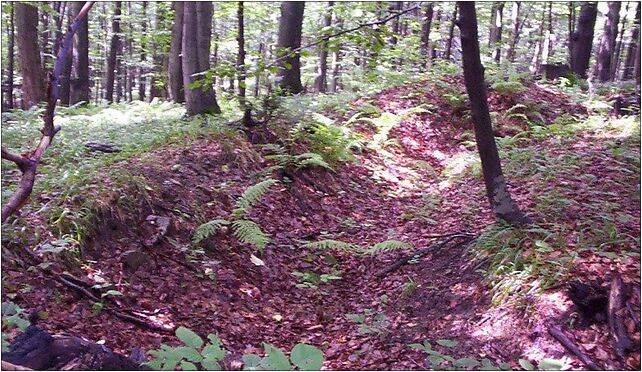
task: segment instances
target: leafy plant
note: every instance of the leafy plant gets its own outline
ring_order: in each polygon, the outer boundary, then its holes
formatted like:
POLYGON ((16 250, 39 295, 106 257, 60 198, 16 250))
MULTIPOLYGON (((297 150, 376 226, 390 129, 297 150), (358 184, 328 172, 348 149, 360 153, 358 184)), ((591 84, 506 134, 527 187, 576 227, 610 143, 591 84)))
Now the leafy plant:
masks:
POLYGON ((268 343, 262 343, 266 356, 262 358, 258 355, 254 354, 245 354, 242 358, 244 365, 243 370, 292 370, 293 366, 300 370, 319 370, 323 367, 324 357, 322 351, 315 347, 304 343, 299 343, 292 348, 289 359, 282 350, 268 343))
MULTIPOLYGON (((465 357, 463 358, 456 358, 446 353, 434 350, 430 342, 426 340, 422 344, 418 343, 411 344, 410 347, 413 349, 425 352, 427 355, 427 359, 430 363, 431 369, 440 370, 461 370, 479 367, 483 370, 512 370, 510 364, 506 363, 500 363, 497 365, 487 358, 478 359, 465 357)), ((451 349, 457 346, 459 342, 446 339, 441 339, 436 341, 437 344, 445 348, 451 349)))
POLYGON ((192 244, 195 246, 204 240, 209 238, 217 233, 224 226, 229 225, 229 221, 221 219, 216 219, 207 222, 198 226, 193 235, 192 240, 192 244))
POLYGON ((359 324, 358 332, 361 334, 365 334, 374 333, 380 336, 384 335, 390 323, 386 318, 385 314, 381 313, 376 313, 371 309, 364 309, 362 313, 358 313, 348 314, 345 315, 347 319, 355 323, 359 324))
POLYGON ((374 255, 378 254, 382 252, 387 252, 396 250, 407 249, 413 246, 408 243, 396 240, 387 240, 373 245, 369 247, 365 250, 365 254, 374 255))
POLYGON ((3 330, 1 335, 2 339, 2 343, 1 347, 3 352, 8 350, 9 340, 10 335, 5 332, 15 328, 20 332, 24 332, 30 325, 30 321, 24 318, 24 311, 16 304, 12 302, 3 302, 1 306, 2 326, 3 330))
POLYGON ((145 363, 151 368, 157 370, 173 370, 178 366, 183 370, 198 370, 198 366, 207 370, 221 370, 220 362, 226 355, 218 336, 209 333, 206 344, 198 334, 182 326, 176 329, 175 335, 185 346, 173 347, 164 344, 158 349, 148 351, 148 354, 154 357, 154 360, 145 363))
POLYGON ((500 95, 509 96, 515 95, 523 92, 527 89, 521 82, 513 80, 507 81, 498 81, 492 84, 491 87, 494 90, 500 95))
POLYGON ((310 271, 301 272, 295 271, 291 274, 301 279, 301 283, 295 285, 299 288, 311 288, 316 289, 319 285, 328 283, 332 281, 342 279, 338 272, 334 271, 328 274, 320 274, 310 271))

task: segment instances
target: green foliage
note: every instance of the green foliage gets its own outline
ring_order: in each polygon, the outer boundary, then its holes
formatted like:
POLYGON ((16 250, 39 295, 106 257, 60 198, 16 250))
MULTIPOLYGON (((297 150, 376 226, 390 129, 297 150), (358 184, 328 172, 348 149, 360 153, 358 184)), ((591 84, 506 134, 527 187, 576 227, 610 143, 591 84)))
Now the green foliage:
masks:
POLYGON ((307 243, 302 246, 303 248, 307 248, 325 250, 335 250, 344 252, 348 252, 350 253, 356 251, 359 247, 355 244, 329 239, 319 241, 307 243))
POLYGON ((30 323, 24 316, 24 311, 19 306, 12 302, 3 302, 1 307, 2 323, 3 332, 2 333, 2 343, 1 347, 3 352, 8 351, 9 339, 9 333, 4 333, 15 328, 20 332, 24 332, 29 327, 30 323))
POLYGON ((204 240, 209 238, 215 235, 221 228, 221 227, 229 225, 229 221, 221 219, 216 219, 207 222, 198 226, 193 235, 192 240, 192 244, 195 246, 204 240))
POLYGON ((287 171, 303 169, 309 167, 318 167, 327 169, 331 171, 334 171, 332 167, 324 160, 322 155, 312 152, 308 152, 297 155, 290 154, 283 146, 271 144, 263 146, 267 150, 273 152, 273 154, 265 156, 265 158, 276 162, 276 165, 265 170, 270 173, 279 170, 285 170, 287 171))
POLYGON ((251 207, 257 203, 269 190, 273 186, 279 182, 273 179, 268 179, 251 186, 245 190, 240 198, 236 203, 236 207, 232 214, 232 218, 240 218, 246 215, 251 207))
POLYGON ((244 364, 243 370, 292 370, 294 366, 299 370, 319 370, 323 367, 324 357, 322 351, 315 347, 304 343, 299 343, 291 350, 289 359, 282 350, 268 343, 262 343, 266 356, 262 358, 255 354, 246 354, 242 357, 244 364))
POLYGON ((320 285, 330 283, 331 281, 343 279, 336 270, 328 274, 319 274, 311 271, 307 271, 303 272, 296 271, 291 274, 299 278, 301 282, 296 285, 299 288, 308 288, 317 289, 320 285))
POLYGON ((347 314, 345 315, 347 319, 355 323, 359 324, 358 332, 361 334, 376 334, 379 336, 385 335, 390 324, 384 313, 376 313, 371 309, 364 309, 362 313, 347 314))
POLYGON ((262 231, 259 225, 252 221, 248 220, 237 220, 232 223, 232 228, 234 236, 241 242, 250 244, 254 246, 261 252, 263 251, 265 247, 270 241, 269 236, 262 231))
POLYGON ((413 247, 408 243, 396 240, 387 240, 373 245, 367 248, 365 252, 366 254, 375 255, 383 252, 387 252, 397 250, 407 249, 413 247))
POLYGON ((491 89, 495 90, 499 95, 509 96, 516 95, 523 92, 527 90, 527 89, 521 82, 517 81, 499 81, 491 84, 491 89))
POLYGON ((300 142, 306 146, 312 153, 320 154, 327 164, 334 165, 347 161, 352 161, 355 159, 350 149, 352 142, 349 132, 346 128, 335 125, 333 120, 326 117, 320 114, 314 113, 311 122, 303 123, 296 126, 293 131, 292 136, 293 140, 300 142))
MULTIPOLYGON (((412 349, 422 351, 427 354, 427 359, 430 363, 433 370, 466 370, 472 368, 481 367, 481 370, 510 370, 512 369, 510 365, 506 363, 493 364, 491 360, 484 358, 480 360, 466 357, 457 359, 447 353, 438 351, 433 348, 430 342, 426 340, 422 344, 416 343, 409 345, 412 349)), ((450 349, 455 348, 458 344, 458 342, 446 339, 436 340, 437 344, 445 348, 450 349)))
POLYGON ((224 357, 226 352, 217 336, 213 334, 208 335, 206 344, 199 335, 189 329, 181 326, 176 329, 175 335, 185 346, 171 347, 165 344, 161 345, 160 349, 151 350, 147 353, 155 358, 151 361, 145 363, 154 370, 175 370, 177 366, 182 370, 198 370, 199 365, 203 370, 221 370, 221 366, 219 363, 224 357))

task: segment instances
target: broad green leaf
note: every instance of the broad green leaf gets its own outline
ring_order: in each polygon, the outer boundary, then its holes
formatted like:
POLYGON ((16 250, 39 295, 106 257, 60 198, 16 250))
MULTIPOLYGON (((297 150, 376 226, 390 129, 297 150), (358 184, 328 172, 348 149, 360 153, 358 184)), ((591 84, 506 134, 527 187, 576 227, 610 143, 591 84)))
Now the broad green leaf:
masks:
POLYGON ((535 241, 535 245, 538 249, 539 251, 546 252, 550 252, 553 250, 550 246, 549 244, 544 241, 540 240, 536 240, 538 241, 535 241))
POLYGON ((214 371, 218 371, 222 370, 220 365, 216 359, 209 358, 205 358, 201 363, 201 364, 205 370, 214 371))
POLYGON ((475 360, 477 359, 467 358, 456 359, 455 363, 457 366, 468 367, 476 367, 480 365, 479 361, 475 360))
POLYGON ((435 342, 440 345, 448 348, 452 348, 458 345, 458 342, 456 341, 445 339, 440 339, 435 342))
POLYGON ((417 350, 425 351, 425 349, 424 345, 417 343, 409 344, 410 348, 417 350))
POLYGON ((298 343, 300 344, 295 345, 291 352, 291 360, 293 364, 299 368, 299 370, 320 370, 323 365, 324 356, 322 352, 317 348, 313 346, 302 343, 298 343))
POLYGON ((187 361, 181 361, 180 363, 182 371, 194 371, 198 370, 196 366, 192 363, 187 361))
POLYGON ((182 327, 178 327, 175 333, 178 338, 187 346, 197 349, 203 347, 203 341, 201 337, 197 334, 189 329, 182 327))
POLYGON ((270 344, 263 343, 267 361, 268 366, 267 366, 269 370, 291 370, 291 366, 287 357, 280 349, 270 344))
POLYGON ((553 359, 547 358, 543 358, 538 364, 538 368, 544 370, 560 370, 563 366, 563 362, 560 360, 553 359))
POLYGON ((345 317, 349 320, 356 323, 363 323, 365 320, 365 316, 362 314, 346 314, 345 317))
POLYGON ((199 352, 195 349, 191 347, 184 346, 176 348, 176 351, 184 358, 192 362, 200 362, 203 358, 199 352))
POLYGON ((497 366, 502 370, 511 370, 512 368, 510 364, 508 363, 501 363, 497 366))
POLYGON ((201 353, 201 354, 204 358, 208 358, 216 360, 220 360, 224 358, 225 354, 225 349, 221 348, 221 346, 219 345, 215 345, 207 344, 203 349, 201 353))
POLYGON ((519 359, 518 362, 521 367, 525 370, 529 371, 533 371, 535 369, 534 365, 527 360, 523 359, 519 359))
POLYGON ((260 365, 262 358, 259 356, 255 354, 246 354, 242 356, 242 360, 244 364, 243 369, 244 370, 252 371, 259 370, 260 365))
POLYGON ((485 358, 483 358, 481 362, 482 365, 481 370, 498 370, 498 367, 493 364, 489 359, 485 358))

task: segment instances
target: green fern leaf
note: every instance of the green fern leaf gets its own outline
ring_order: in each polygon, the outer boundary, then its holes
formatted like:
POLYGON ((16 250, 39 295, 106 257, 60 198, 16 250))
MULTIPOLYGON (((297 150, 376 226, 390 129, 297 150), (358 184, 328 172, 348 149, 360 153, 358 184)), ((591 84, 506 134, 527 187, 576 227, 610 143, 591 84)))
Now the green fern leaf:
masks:
POLYGON ((241 242, 250 244, 256 247, 259 251, 263 251, 265 247, 270 241, 269 236, 262 231, 259 225, 252 221, 248 220, 238 220, 233 222, 232 227, 234 236, 241 242))
POLYGON ((198 226, 193 235, 192 240, 193 245, 199 244, 202 241, 214 235, 222 226, 229 225, 229 221, 221 219, 216 219, 207 222, 198 226))
POLYGON ((301 154, 296 157, 297 168, 300 169, 308 167, 313 166, 321 167, 329 170, 334 171, 332 167, 325 161, 321 155, 316 153, 309 152, 307 153, 301 154))
POLYGON ((358 246, 354 244, 335 240, 328 239, 326 240, 322 240, 320 241, 307 243, 302 246, 304 248, 308 248, 324 250, 331 250, 350 251, 358 249, 358 246))
POLYGON ((237 209, 243 209, 244 214, 248 210, 259 200, 268 192, 269 188, 277 183, 277 181, 273 179, 268 179, 251 186, 245 190, 240 199, 237 201, 236 206, 237 209))
POLYGON ((374 255, 382 252, 386 252, 390 251, 410 248, 412 246, 409 244, 401 241, 393 240, 388 240, 373 245, 368 248, 365 252, 367 254, 374 255))

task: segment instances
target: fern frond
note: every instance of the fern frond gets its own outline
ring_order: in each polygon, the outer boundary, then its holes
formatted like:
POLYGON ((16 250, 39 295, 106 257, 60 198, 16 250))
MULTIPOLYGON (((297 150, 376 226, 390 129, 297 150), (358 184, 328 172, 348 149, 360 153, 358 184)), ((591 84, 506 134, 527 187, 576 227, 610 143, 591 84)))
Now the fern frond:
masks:
POLYGON ((333 250, 348 251, 352 251, 360 248, 355 244, 329 239, 319 241, 307 243, 302 246, 304 248, 308 248, 324 250, 333 250))
POLYGON ((365 252, 367 254, 373 255, 377 254, 381 252, 386 252, 390 251, 410 248, 411 246, 410 244, 405 242, 394 240, 388 240, 373 245, 368 248, 365 252))
POLYGON ((229 225, 229 221, 221 219, 216 219, 207 222, 198 226, 193 235, 192 240, 193 245, 199 244, 202 241, 214 235, 222 226, 229 225))
POLYGON ((263 149, 269 152, 271 152, 275 154, 286 154, 287 152, 287 150, 283 146, 276 144, 266 144, 262 146, 263 149))
POLYGON ((250 208, 259 200, 265 195, 271 186, 275 185, 277 181, 273 179, 268 179, 251 186, 245 190, 240 199, 236 202, 236 208, 248 210, 250 208))
POLYGON ((334 171, 332 167, 325 161, 321 155, 313 152, 307 152, 309 153, 304 153, 296 156, 297 169, 301 169, 306 167, 315 166, 325 168, 329 170, 334 171))
POLYGON ((256 247, 259 251, 263 251, 265 247, 270 241, 269 236, 262 231, 259 225, 252 221, 248 220, 238 220, 233 222, 232 227, 234 236, 241 242, 250 244, 256 247))

